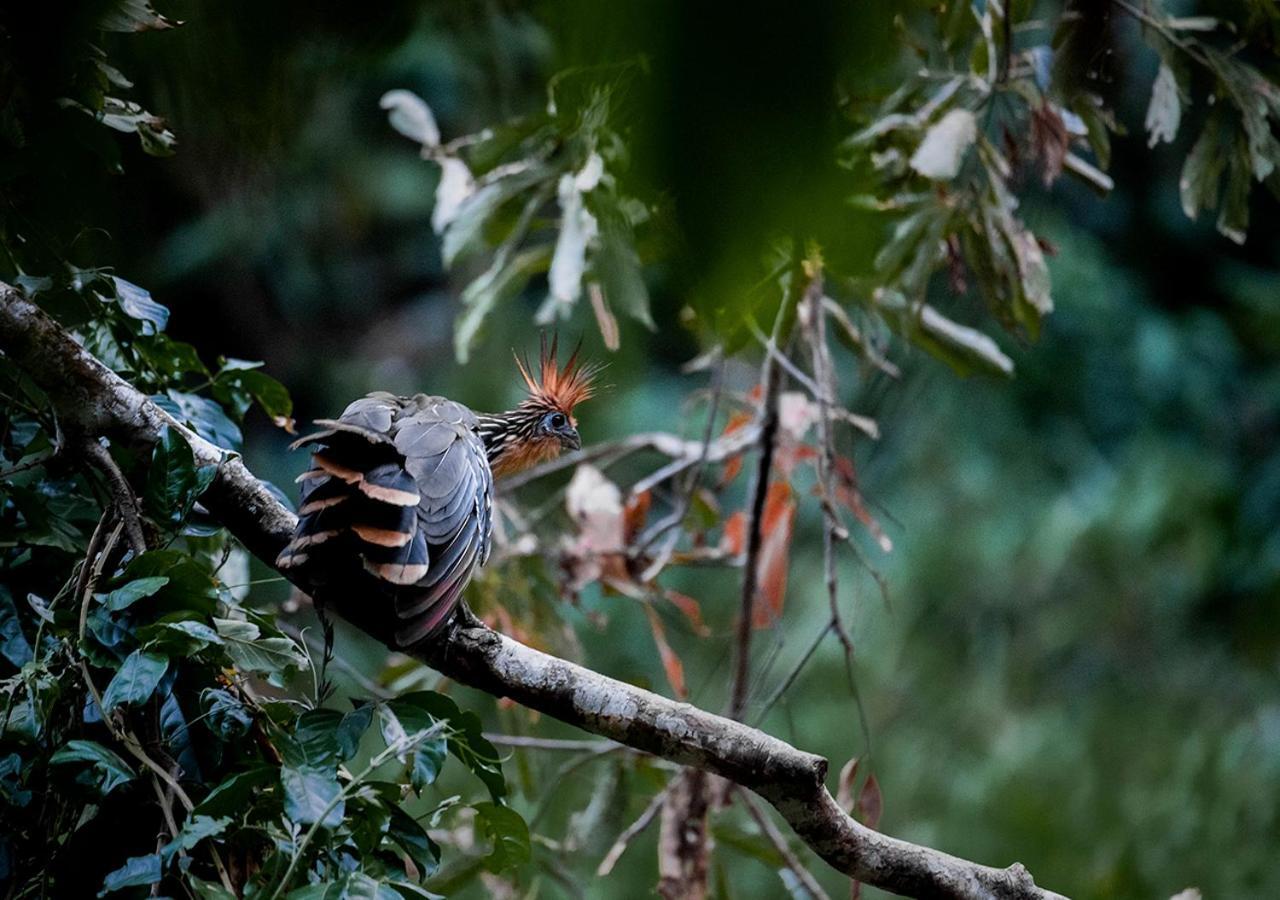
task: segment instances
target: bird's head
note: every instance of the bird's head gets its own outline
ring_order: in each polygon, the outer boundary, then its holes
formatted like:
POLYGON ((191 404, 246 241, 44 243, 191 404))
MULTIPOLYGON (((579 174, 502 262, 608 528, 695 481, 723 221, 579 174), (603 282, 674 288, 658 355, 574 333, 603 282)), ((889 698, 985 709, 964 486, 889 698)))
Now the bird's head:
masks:
POLYGON ((582 447, 573 408, 592 396, 595 390, 594 380, 601 367, 593 363, 583 363, 576 348, 562 367, 557 360, 558 339, 553 337, 549 345, 544 336, 536 377, 531 366, 517 355, 516 363, 529 395, 513 410, 494 418, 491 428, 482 419, 482 430, 494 475, 509 474, 554 457, 564 450, 576 450, 582 447))

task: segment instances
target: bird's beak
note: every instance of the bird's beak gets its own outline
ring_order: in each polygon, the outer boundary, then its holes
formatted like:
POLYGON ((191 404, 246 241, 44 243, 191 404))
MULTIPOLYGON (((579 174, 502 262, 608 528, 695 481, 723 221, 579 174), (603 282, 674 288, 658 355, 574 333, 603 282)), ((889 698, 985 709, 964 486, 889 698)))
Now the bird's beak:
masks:
POLYGON ((561 443, 565 449, 572 451, 580 450, 582 445, 580 436, 576 428, 568 428, 560 434, 561 443))

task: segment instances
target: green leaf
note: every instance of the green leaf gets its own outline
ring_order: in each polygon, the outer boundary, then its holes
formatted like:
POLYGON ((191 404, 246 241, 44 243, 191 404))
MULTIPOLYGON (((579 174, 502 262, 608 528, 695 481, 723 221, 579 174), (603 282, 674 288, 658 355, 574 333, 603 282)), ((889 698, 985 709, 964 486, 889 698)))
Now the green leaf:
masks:
POLYGON ((191 850, 202 841, 223 833, 231 824, 233 820, 230 815, 217 818, 193 813, 184 824, 177 835, 160 850, 162 861, 167 862, 177 853, 191 850))
POLYGON ((418 791, 436 781, 448 751, 447 720, 434 714, 422 704, 406 697, 390 701, 379 709, 383 737, 389 747, 401 740, 412 746, 408 751, 411 785, 418 791))
POLYGON ((658 330, 651 313, 649 292, 643 278, 640 260, 636 250, 633 230, 620 211, 603 204, 597 206, 600 224, 598 245, 591 256, 590 272, 592 277, 599 282, 606 301, 613 307, 626 313, 652 331, 658 330))
POLYGON ((341 744, 338 734, 343 715, 334 709, 310 709, 300 715, 290 741, 282 746, 285 762, 289 765, 322 769, 335 766, 341 757, 341 744))
POLYGON ((163 611, 178 612, 193 612, 209 616, 214 610, 218 596, 216 584, 206 568, 189 555, 178 550, 166 549, 148 551, 134 558, 126 568, 121 580, 125 582, 152 577, 167 577, 169 582, 156 593, 157 604, 163 611))
POLYGON ((34 657, 31 646, 23 632, 17 610, 8 588, 0 584, 0 654, 19 670, 34 657))
POLYGON ((193 816, 219 817, 243 813, 251 803, 256 789, 274 781, 277 771, 274 767, 264 765, 231 776, 216 786, 192 811, 193 816))
POLYGON ((121 785, 127 783, 136 777, 134 770, 119 756, 111 750, 95 742, 86 740, 71 740, 52 755, 49 760, 51 765, 81 764, 90 766, 89 770, 76 780, 95 787, 101 795, 105 796, 121 785))
POLYGON ((217 467, 213 465, 197 466, 190 445, 178 432, 166 426, 154 448, 143 495, 144 502, 151 516, 158 522, 174 525, 184 521, 196 501, 216 476, 217 467))
POLYGON ((522 817, 511 808, 488 802, 473 805, 481 831, 492 843, 492 849, 485 861, 485 867, 493 871, 517 867, 528 862, 531 856, 531 848, 528 827, 522 817))
POLYGON ((263 638, 260 627, 252 622, 214 617, 213 622, 218 634, 225 642, 227 651, 237 668, 244 672, 279 675, 290 669, 305 670, 309 664, 308 659, 291 639, 283 636, 263 638))
POLYGON ((455 327, 455 354, 460 362, 466 362, 473 344, 489 314, 499 305, 518 296, 534 275, 546 271, 551 257, 551 246, 543 245, 516 253, 508 263, 500 254, 489 268, 468 285, 461 297, 464 308, 458 317, 455 327))
POLYGON ((328 828, 336 828, 341 824, 345 813, 345 801, 340 799, 341 789, 332 770, 321 770, 309 767, 294 767, 286 765, 280 769, 280 780, 285 796, 285 813, 292 822, 305 825, 319 823, 328 828))
POLYGON ((374 706, 367 703, 360 706, 343 716, 337 728, 336 734, 340 749, 342 760, 348 760, 355 756, 362 738, 372 722, 374 706))
POLYGON ((122 587, 111 591, 105 596, 103 603, 110 611, 122 611, 141 599, 152 596, 169 583, 169 578, 165 576, 151 576, 130 581, 122 587))
POLYGON ((179 24, 157 13, 148 0, 116 0, 101 17, 98 21, 98 27, 105 31, 120 32, 125 33, 167 29, 179 24))
POLYGON ((1220 178, 1227 162, 1222 143, 1223 122, 1220 112, 1216 109, 1206 121, 1184 164, 1179 181, 1182 207, 1188 218, 1195 220, 1201 210, 1215 208, 1218 202, 1220 178))
POLYGON ((492 215, 505 203, 546 178, 550 174, 543 166, 532 165, 522 170, 490 182, 481 187, 464 200, 444 233, 441 250, 443 262, 446 268, 452 268, 459 258, 478 249, 482 243, 484 226, 492 215))
POLYGON ((108 713, 123 704, 132 705, 141 703, 150 698, 170 665, 168 657, 142 650, 135 650, 126 659, 103 693, 103 705, 108 713))
POLYGON ((495 747, 483 736, 481 721, 473 712, 463 712, 451 698, 433 691, 410 692, 388 702, 407 731, 420 730, 427 718, 448 723, 447 747, 449 752, 465 764, 488 788, 494 800, 500 800, 506 793, 506 784, 502 774, 500 757, 495 747))
POLYGON ((167 324, 170 313, 166 307, 154 301, 149 292, 137 285, 117 276, 110 276, 115 288, 115 298, 120 307, 128 316, 141 322, 141 333, 145 335, 155 334, 164 330, 167 324))
POLYGON ((162 650, 171 656, 192 655, 210 646, 223 645, 223 641, 213 628, 201 621, 188 619, 162 622, 139 630, 139 637, 146 641, 153 649, 162 650))
POLYGON ((429 836, 425 828, 396 804, 388 805, 390 816, 387 831, 387 837, 402 849, 418 867, 423 878, 434 874, 440 863, 440 848, 429 836))
POLYGON ((159 854, 154 853, 143 856, 129 858, 124 865, 108 874, 104 880, 102 889, 99 893, 98 897, 129 887, 150 885, 159 882, 162 876, 162 862, 159 854))
POLYGON ((260 370, 261 363, 227 358, 213 381, 212 392, 219 402, 233 411, 237 417, 243 417, 251 401, 256 401, 265 413, 278 423, 292 415, 292 401, 287 389, 278 381, 260 370))
POLYGON ((193 430, 201 437, 222 448, 238 452, 242 445, 242 435, 238 426, 228 417, 223 409, 213 400, 193 394, 170 389, 164 394, 150 397, 156 404, 193 430))

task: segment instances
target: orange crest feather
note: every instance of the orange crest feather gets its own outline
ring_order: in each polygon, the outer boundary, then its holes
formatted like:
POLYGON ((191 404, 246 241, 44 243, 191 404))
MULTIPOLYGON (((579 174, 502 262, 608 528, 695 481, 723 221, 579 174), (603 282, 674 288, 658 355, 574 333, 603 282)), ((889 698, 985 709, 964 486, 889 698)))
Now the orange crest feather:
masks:
POLYGON ((527 363, 517 356, 516 363, 532 400, 570 415, 576 405, 592 397, 595 392, 594 380, 602 367, 596 363, 583 363, 579 360, 580 342, 562 368, 557 361, 558 336, 553 336, 549 347, 544 333, 542 337, 538 379, 534 379, 527 363))

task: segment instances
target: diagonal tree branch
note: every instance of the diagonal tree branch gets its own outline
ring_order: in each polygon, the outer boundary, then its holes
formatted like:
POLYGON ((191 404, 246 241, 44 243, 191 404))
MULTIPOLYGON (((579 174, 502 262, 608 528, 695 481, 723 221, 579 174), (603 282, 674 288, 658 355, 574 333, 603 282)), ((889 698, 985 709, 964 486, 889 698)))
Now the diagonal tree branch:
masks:
MULTIPOLYGON (((749 726, 655 694, 528 647, 495 632, 468 615, 459 616, 445 634, 414 650, 415 655, 450 678, 500 697, 506 697, 595 734, 678 763, 718 775, 750 789, 772 804, 810 848, 841 873, 892 892, 915 897, 1019 898, 1042 900, 1061 896, 1038 887, 1021 863, 999 870, 874 832, 844 813, 826 788, 827 762, 749 726)), ((201 501, 252 553, 270 564, 292 534, 295 519, 234 455, 191 433, 81 347, 68 332, 12 288, 0 284, 0 350, 46 392, 61 421, 74 423, 84 433, 136 444, 154 443, 163 427, 175 429, 188 440, 199 464, 218 463, 219 473, 201 501)), ((356 626, 385 642, 391 639, 388 623, 371 614, 371 604, 352 602, 336 610, 356 626)))

